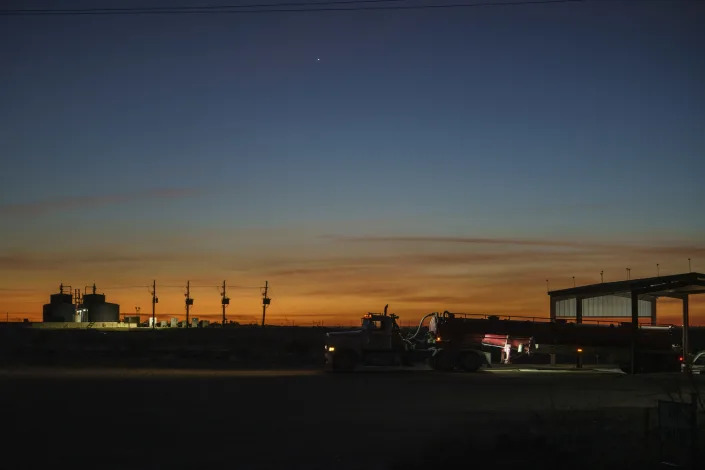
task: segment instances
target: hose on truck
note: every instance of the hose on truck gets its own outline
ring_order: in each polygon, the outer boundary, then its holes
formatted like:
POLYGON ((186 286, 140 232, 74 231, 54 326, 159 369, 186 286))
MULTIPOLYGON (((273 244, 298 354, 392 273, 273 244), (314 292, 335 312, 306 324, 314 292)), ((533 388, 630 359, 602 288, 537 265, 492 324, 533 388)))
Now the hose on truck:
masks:
POLYGON ((433 313, 426 314, 420 321, 418 327, 416 331, 413 335, 407 337, 402 339, 411 346, 413 344, 413 340, 417 337, 420 332, 424 322, 426 318, 434 316, 438 317, 438 312, 431 312, 433 313))

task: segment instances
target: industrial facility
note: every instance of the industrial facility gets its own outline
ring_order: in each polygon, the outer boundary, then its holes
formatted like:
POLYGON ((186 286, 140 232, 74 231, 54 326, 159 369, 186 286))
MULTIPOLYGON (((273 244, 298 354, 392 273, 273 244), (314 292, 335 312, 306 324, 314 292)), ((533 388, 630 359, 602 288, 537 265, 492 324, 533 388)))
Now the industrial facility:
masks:
MULTIPOLYGON (((157 320, 155 316, 150 317, 144 323, 139 315, 125 315, 121 322, 119 304, 106 302, 106 296, 97 292, 97 285, 86 286, 84 294, 80 289, 76 289, 60 284, 58 293, 51 294, 49 303, 43 305, 43 323, 33 325, 33 327, 54 329, 59 328, 123 328, 130 329, 142 327, 157 328, 202 328, 210 326, 211 321, 187 316, 187 320, 179 321, 177 317, 172 317, 168 320, 157 320)), ((193 304, 193 298, 187 298, 187 308, 193 304)), ((153 305, 158 302, 153 290, 153 305)), ((228 298, 224 297, 224 306, 228 298)))
MULTIPOLYGON (((76 289, 73 294, 63 292, 66 288, 62 283, 59 288, 59 293, 50 295, 50 303, 43 306, 43 321, 49 323, 49 322, 82 323, 86 322, 90 323, 101 322, 119 322, 119 305, 114 303, 108 303, 104 294, 98 294, 96 291, 96 285, 93 284, 91 293, 81 294, 80 289, 76 289)), ((68 287, 69 292, 72 290, 68 287)))
MULTIPOLYGON (((120 313, 120 308, 118 304, 106 302, 106 294, 99 294, 95 284, 85 287, 83 292, 79 289, 75 289, 62 283, 59 287, 59 292, 50 296, 50 302, 43 305, 43 322, 32 324, 33 328, 55 329, 60 328, 109 328, 131 329, 143 327, 152 328, 203 328, 214 326, 209 320, 192 317, 190 311, 194 303, 191 291, 190 281, 186 282, 185 303, 186 318, 182 321, 173 316, 168 320, 158 320, 156 316, 156 305, 159 301, 156 292, 157 286, 154 280, 150 287, 152 311, 146 322, 139 314, 139 307, 136 307, 136 315, 124 315, 121 322, 120 313)), ((227 326, 226 309, 230 302, 230 298, 226 296, 226 280, 219 286, 221 290, 222 322, 220 326, 227 326)), ((265 281, 264 286, 260 288, 262 292, 262 326, 264 326, 266 309, 272 303, 268 295, 269 283, 265 281)))

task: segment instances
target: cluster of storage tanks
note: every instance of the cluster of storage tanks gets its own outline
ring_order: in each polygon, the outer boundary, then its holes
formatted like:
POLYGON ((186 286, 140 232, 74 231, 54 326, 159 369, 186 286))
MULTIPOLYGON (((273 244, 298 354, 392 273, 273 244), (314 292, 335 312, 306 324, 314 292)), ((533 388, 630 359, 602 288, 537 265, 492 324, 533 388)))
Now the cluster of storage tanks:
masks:
POLYGON ((61 284, 59 293, 50 295, 50 303, 43 306, 43 322, 119 322, 119 304, 105 302, 105 294, 96 294, 96 286, 93 285, 92 293, 80 295, 73 295, 69 293, 64 293, 64 286, 61 284))

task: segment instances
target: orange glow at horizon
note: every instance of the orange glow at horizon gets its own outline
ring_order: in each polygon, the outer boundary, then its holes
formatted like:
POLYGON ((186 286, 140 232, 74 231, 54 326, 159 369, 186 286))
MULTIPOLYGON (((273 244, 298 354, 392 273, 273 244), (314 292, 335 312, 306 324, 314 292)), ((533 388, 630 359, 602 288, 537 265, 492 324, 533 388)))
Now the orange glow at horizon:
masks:
MULTIPOLYGON (((99 293, 106 293, 106 301, 119 304, 121 315, 135 315, 138 308, 143 321, 151 316, 151 282, 156 279, 157 294, 156 317, 161 320, 185 317, 186 276, 177 280, 173 272, 191 273, 191 296, 194 300, 189 316, 217 322, 221 320, 221 285, 225 277, 230 304, 226 309, 226 319, 243 323, 260 323, 262 314, 261 291, 265 279, 269 281, 271 304, 267 311, 267 323, 295 325, 357 325, 361 316, 368 311, 381 311, 386 303, 398 315, 403 326, 414 326, 424 313, 443 310, 472 314, 492 314, 547 318, 549 309, 546 278, 551 290, 572 287, 575 273, 577 286, 598 283, 603 270, 605 282, 627 279, 624 265, 629 265, 632 279, 654 276, 651 260, 658 254, 663 275, 684 272, 674 270, 685 254, 705 254, 705 247, 658 245, 651 246, 494 239, 423 238, 332 239, 315 247, 304 247, 287 256, 275 252, 266 259, 257 259, 246 253, 223 254, 213 253, 192 254, 185 258, 166 254, 142 260, 137 253, 114 253, 110 260, 97 262, 87 255, 72 264, 66 263, 67 255, 38 254, 20 254, 0 260, 0 275, 3 279, 3 297, 0 313, 12 321, 41 321, 42 305, 49 302, 49 295, 58 292, 59 283, 70 284, 82 279, 87 280, 70 287, 84 290, 95 282, 99 293), (73 267, 70 277, 64 272, 64 265, 73 267)), ((681 302, 663 298, 658 301, 658 323, 681 324, 681 302)), ((705 296, 692 295, 690 299, 690 317, 692 325, 705 325, 705 296)))

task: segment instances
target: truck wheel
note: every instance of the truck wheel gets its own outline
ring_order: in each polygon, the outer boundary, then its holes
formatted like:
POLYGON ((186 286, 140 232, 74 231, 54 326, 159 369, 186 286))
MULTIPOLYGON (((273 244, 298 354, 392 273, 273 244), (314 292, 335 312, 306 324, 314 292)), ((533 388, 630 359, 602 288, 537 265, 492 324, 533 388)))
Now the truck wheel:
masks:
POLYGON ((481 367, 483 363, 482 359, 477 354, 470 352, 463 354, 460 359, 460 364, 463 369, 468 372, 475 372, 481 367))
POLYGON ((451 371, 453 368, 453 363, 451 355, 449 352, 441 350, 434 355, 430 358, 430 364, 433 369, 443 371, 451 371))
POLYGON ((334 360, 333 365, 335 370, 344 371, 350 371, 354 369, 357 364, 357 355, 353 351, 345 350, 338 353, 334 356, 334 360))

